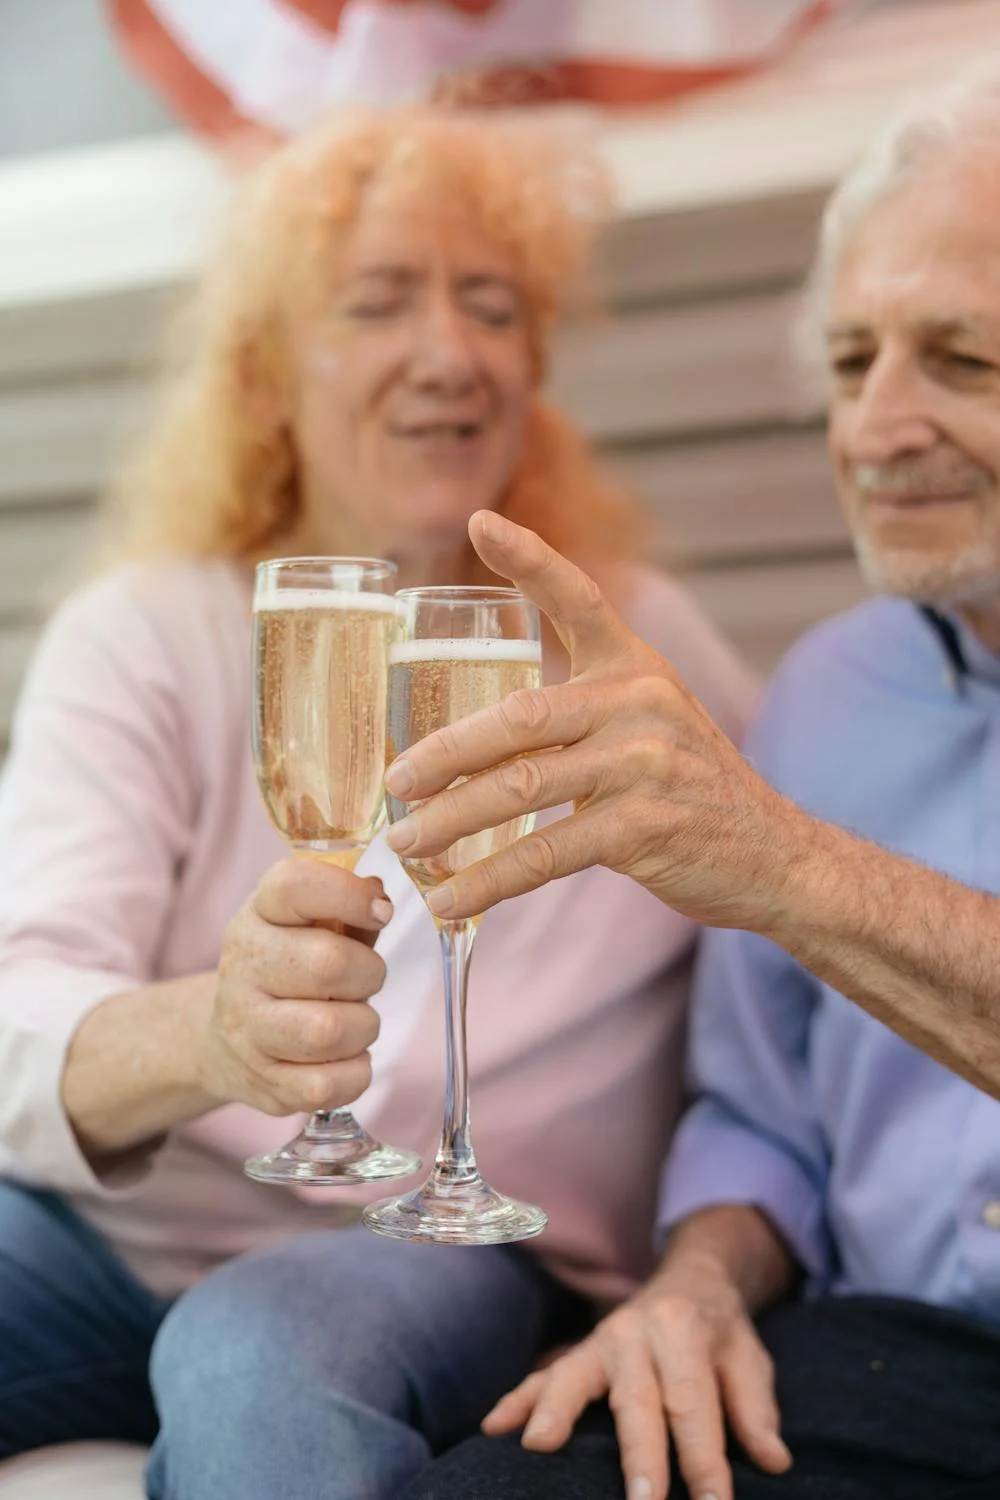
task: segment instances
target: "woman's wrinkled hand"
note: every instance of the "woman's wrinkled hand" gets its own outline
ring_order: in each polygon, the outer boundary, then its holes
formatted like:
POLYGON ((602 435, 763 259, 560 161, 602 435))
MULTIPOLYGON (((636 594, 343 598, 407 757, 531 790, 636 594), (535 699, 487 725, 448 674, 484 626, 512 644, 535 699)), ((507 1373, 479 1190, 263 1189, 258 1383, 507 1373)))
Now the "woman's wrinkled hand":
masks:
POLYGON ((531 812, 573 803, 573 814, 532 832, 490 858, 461 871, 429 896, 431 910, 450 919, 465 917, 590 865, 603 865, 629 875, 674 908, 713 925, 751 926, 778 898, 804 817, 759 777, 670 666, 628 629, 591 579, 532 533, 488 512, 479 512, 469 525, 473 543, 487 565, 512 581, 548 615, 570 654, 571 678, 563 685, 521 691, 411 747, 387 772, 387 788, 399 799, 420 804, 389 830, 389 845, 407 858, 431 856, 467 836, 531 812))
POLYGON ((672 1261, 632 1300, 606 1317, 589 1337, 547 1367, 535 1372, 499 1403, 483 1422, 484 1432, 497 1435, 523 1428, 523 1446, 545 1452, 563 1447, 585 1407, 607 1395, 613 1413, 629 1500, 665 1500, 670 1484, 670 1442, 693 1500, 732 1500, 732 1479, 726 1456, 725 1420, 751 1459, 769 1473, 785 1472, 792 1460, 780 1436, 771 1360, 755 1332, 738 1291, 722 1268, 710 1257, 681 1256, 672 1261))
POLYGON ((339 1107, 359 1097, 372 1077, 368 1050, 379 1032, 379 1016, 367 1002, 383 986, 386 965, 371 947, 393 912, 378 878, 363 878, 310 857, 288 858, 272 867, 225 931, 214 998, 197 1065, 200 1086, 219 1101, 239 1101, 274 1116, 339 1107))

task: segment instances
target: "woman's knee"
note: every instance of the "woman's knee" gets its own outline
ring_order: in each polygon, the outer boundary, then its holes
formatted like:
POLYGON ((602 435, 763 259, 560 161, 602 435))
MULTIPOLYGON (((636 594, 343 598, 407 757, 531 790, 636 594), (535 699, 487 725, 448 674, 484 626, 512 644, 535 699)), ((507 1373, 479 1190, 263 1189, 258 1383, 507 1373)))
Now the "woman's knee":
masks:
POLYGON ((218 1391, 220 1381, 244 1389, 264 1372, 279 1370, 389 1413, 422 1404, 427 1380, 483 1383, 483 1364, 512 1367, 501 1378, 517 1378, 533 1357, 544 1326, 545 1285, 535 1268, 496 1250, 476 1248, 466 1251, 380 1240, 358 1229, 308 1234, 228 1263, 182 1297, 165 1319, 153 1351, 152 1380, 159 1403, 185 1395, 198 1402, 218 1391))
POLYGON ((154 1347, 151 1371, 161 1428, 148 1476, 149 1494, 163 1500, 190 1493, 250 1496, 279 1493, 295 1498, 325 1493, 335 1498, 394 1494, 400 1482, 428 1460, 428 1446, 409 1422, 405 1401, 399 1399, 398 1365, 391 1360, 378 1372, 363 1357, 353 1358, 346 1310, 359 1294, 357 1286, 345 1280, 340 1297, 329 1292, 338 1283, 322 1253, 326 1250, 344 1273, 348 1261, 335 1233, 313 1236, 230 1262, 182 1297, 166 1318, 154 1347), (276 1474, 271 1488, 263 1479, 273 1468, 276 1474))
POLYGON ((359 1266, 345 1253, 340 1232, 320 1233, 294 1238, 266 1250, 237 1257, 219 1268, 181 1297, 164 1320, 154 1346, 151 1367, 152 1382, 159 1403, 188 1397, 198 1404, 222 1382, 252 1406, 254 1382, 262 1385, 273 1371, 283 1371, 283 1380, 299 1372, 309 1379, 321 1357, 328 1366, 333 1352, 347 1338, 348 1311, 363 1293, 359 1266))
POLYGON ((261 1354, 269 1332, 270 1306, 267 1284, 249 1258, 241 1257, 222 1266, 181 1296, 166 1315, 154 1341, 150 1365, 151 1381, 158 1403, 169 1397, 174 1403, 187 1397, 199 1403, 223 1381, 230 1390, 234 1376, 245 1382, 261 1369, 261 1354))

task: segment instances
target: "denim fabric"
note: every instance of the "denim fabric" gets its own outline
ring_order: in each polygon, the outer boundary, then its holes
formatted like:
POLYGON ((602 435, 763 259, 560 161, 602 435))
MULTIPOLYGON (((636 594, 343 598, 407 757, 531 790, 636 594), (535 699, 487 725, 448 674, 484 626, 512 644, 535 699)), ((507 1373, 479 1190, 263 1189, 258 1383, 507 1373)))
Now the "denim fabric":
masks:
POLYGON ((52 1443, 93 1439, 152 1442, 157 1426, 147 1372, 150 1346, 168 1304, 143 1288, 118 1261, 101 1238, 57 1197, 0 1181, 0 1458, 52 1443))
POLYGON ((99 1236, 56 1196, 0 1181, 0 1458, 52 1443, 92 1438, 155 1443, 146 1476, 149 1500, 389 1500, 443 1449, 471 1433, 493 1401, 527 1372, 542 1349, 580 1315, 579 1301, 559 1288, 533 1260, 516 1249, 423 1246, 378 1239, 360 1228, 308 1234, 224 1265, 171 1306, 138 1283, 99 1236))
POLYGON ((146 1476, 150 1500, 383 1500, 423 1469, 434 1455, 470 1433, 497 1398, 528 1371, 548 1338, 553 1316, 565 1297, 533 1260, 513 1249, 422 1245, 379 1239, 361 1228, 311 1234, 227 1264, 182 1298, 167 1316, 153 1348, 152 1380, 162 1427, 146 1476))

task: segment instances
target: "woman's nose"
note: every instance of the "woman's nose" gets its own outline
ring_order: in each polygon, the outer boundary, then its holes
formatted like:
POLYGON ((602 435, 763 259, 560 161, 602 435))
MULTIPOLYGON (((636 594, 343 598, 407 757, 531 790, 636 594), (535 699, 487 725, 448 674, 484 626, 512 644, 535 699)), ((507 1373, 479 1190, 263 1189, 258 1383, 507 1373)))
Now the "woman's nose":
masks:
POLYGON ((411 379, 420 386, 451 391, 463 390, 475 382, 477 367, 476 351, 465 318, 451 300, 441 297, 430 300, 415 325, 409 371, 411 379))

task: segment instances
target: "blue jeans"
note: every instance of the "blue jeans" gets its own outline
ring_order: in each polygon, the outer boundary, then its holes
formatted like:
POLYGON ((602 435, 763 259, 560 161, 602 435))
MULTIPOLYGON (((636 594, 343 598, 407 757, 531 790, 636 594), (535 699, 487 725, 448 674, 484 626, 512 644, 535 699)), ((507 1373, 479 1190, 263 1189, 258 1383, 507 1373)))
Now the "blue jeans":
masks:
POLYGON ((168 1304, 145 1290, 120 1264, 100 1237, 55 1195, 34 1192, 0 1181, 0 1459, 51 1443, 104 1438, 150 1444, 156 1434, 157 1422, 148 1380, 149 1351, 168 1304))
POLYGON ((316 1232, 228 1263, 170 1306, 138 1284, 98 1235, 56 1197, 0 1182, 0 1457, 60 1440, 103 1438, 155 1443, 147 1471, 149 1500, 389 1500, 438 1453, 472 1432, 491 1403, 525 1374, 544 1347, 581 1309, 536 1263, 515 1249, 416 1246, 377 1238, 360 1229, 316 1232))

